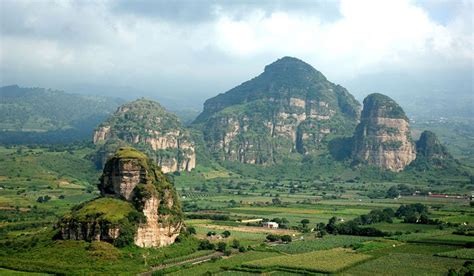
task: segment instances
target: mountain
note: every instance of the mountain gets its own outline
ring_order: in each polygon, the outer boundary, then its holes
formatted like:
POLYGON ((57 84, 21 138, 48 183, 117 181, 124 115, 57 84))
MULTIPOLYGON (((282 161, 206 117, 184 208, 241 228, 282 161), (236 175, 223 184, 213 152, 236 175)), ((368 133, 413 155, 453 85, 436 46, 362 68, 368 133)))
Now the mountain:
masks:
POLYGON ((95 126, 109 114, 112 113, 121 102, 119 99, 107 98, 64 93, 66 92, 52 90, 41 88, 23 88, 16 85, 0 87, 0 129, 1 135, 0 142, 5 143, 30 143, 69 142, 84 139, 90 136, 95 126))
POLYGON ((270 164, 275 163, 294 154, 298 155, 314 154, 327 148, 328 139, 339 136, 350 136, 355 128, 360 111, 360 105, 346 89, 327 80, 325 76, 310 65, 298 59, 290 57, 284 57, 265 67, 264 72, 255 78, 236 87, 205 102, 203 111, 192 124, 203 131, 206 147, 215 159, 253 164, 270 164))
POLYGON ((419 139, 416 143, 416 148, 417 154, 416 158, 414 162, 412 162, 411 167, 421 170, 436 169, 442 169, 459 167, 459 164, 448 151, 446 147, 439 141, 435 133, 428 131, 424 131, 421 135, 419 139))
POLYGON ((104 122, 99 125, 96 129, 93 136, 93 141, 98 147, 98 154, 96 159, 98 167, 102 167, 109 156, 113 154, 117 148, 126 145, 132 145, 145 152, 162 168, 163 172, 185 171, 189 171, 195 167, 196 159, 194 144, 191 140, 189 133, 180 123, 176 115, 166 111, 158 102, 142 98, 125 104, 121 106, 104 122))
POLYGON ((99 189, 101 193, 101 197, 74 207, 70 214, 64 216, 57 225, 58 233, 57 238, 66 239, 92 241, 106 241, 118 246, 125 246, 133 243, 141 247, 158 247, 172 244, 178 235, 182 226, 182 213, 180 204, 174 187, 163 174, 153 161, 149 160, 146 155, 132 148, 120 148, 106 164, 100 179, 99 189))
POLYGON ((392 99, 382 94, 374 93, 366 97, 363 102, 364 105, 360 121, 353 136, 353 149, 352 156, 355 163, 364 164, 394 171, 401 171, 416 158, 415 145, 411 138, 408 118, 402 108, 392 99))

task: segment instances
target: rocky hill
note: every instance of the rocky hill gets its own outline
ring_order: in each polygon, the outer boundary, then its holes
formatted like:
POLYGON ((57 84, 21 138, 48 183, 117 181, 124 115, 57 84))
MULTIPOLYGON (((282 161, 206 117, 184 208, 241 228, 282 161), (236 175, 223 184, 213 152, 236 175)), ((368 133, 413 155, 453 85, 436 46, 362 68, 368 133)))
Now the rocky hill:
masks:
POLYGON ((442 169, 459 167, 458 163, 448 151, 446 147, 439 141, 435 133, 428 131, 424 131, 421 135, 419 139, 416 143, 416 148, 417 154, 416 158, 414 162, 412 162, 411 167, 421 170, 438 169, 442 169))
POLYGON ((353 148, 352 157, 356 163, 374 166, 393 171, 401 171, 416 158, 415 145, 411 138, 409 126, 409 121, 403 109, 393 100, 387 96, 376 93, 368 96, 364 99, 364 105, 360 121, 353 136, 353 148))
POLYGON ((93 137, 94 144, 98 145, 98 154, 96 159, 98 167, 102 167, 109 156, 119 147, 126 145, 132 145, 145 152, 162 168, 163 172, 185 171, 189 171, 195 167, 196 159, 194 145, 187 130, 186 131, 175 115, 166 111, 158 102, 144 99, 137 100, 120 106, 115 113, 95 130, 93 137))
POLYGON ((58 233, 57 238, 66 239, 92 241, 106 241, 118 246, 123 246, 133 243, 141 247, 158 247, 168 245, 174 242, 179 233, 182 226, 182 213, 180 204, 173 186, 154 163, 142 153, 132 148, 120 148, 116 153, 106 164, 99 185, 102 197, 82 204, 72 209, 71 213, 63 217, 57 225, 58 233))
POLYGON ((326 148, 329 138, 337 136, 350 136, 355 128, 359 114, 360 105, 355 99, 344 87, 334 84, 327 80, 325 76, 308 64, 298 59, 290 57, 284 57, 267 66, 261 75, 205 102, 203 111, 195 120, 194 125, 203 131, 206 146, 216 160, 225 160, 253 164, 271 164, 279 161, 291 154, 312 154, 326 148))

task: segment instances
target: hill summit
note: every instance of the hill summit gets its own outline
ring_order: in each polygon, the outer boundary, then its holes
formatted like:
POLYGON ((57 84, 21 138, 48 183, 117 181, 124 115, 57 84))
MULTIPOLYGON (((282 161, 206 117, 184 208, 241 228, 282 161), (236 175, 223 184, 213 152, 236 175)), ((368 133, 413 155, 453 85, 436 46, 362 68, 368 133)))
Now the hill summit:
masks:
POLYGON ((100 168, 110 156, 120 147, 126 145, 132 145, 143 151, 155 161, 162 168, 163 172, 185 171, 189 171, 195 167, 196 157, 195 155, 194 144, 191 140, 189 133, 181 124, 176 115, 166 111, 158 102, 142 98, 125 104, 119 107, 115 113, 97 127, 94 133, 93 140, 94 144, 98 145, 98 153, 97 162, 100 168))
POLYGON ((425 130, 421 135, 419 139, 416 143, 417 156, 415 161, 411 165, 412 168, 420 170, 441 169, 451 169, 449 172, 453 174, 456 169, 460 169, 460 165, 458 161, 449 153, 447 149, 438 139, 435 133, 425 130))
POLYGON ((205 102, 203 111, 195 120, 194 125, 203 130, 206 147, 217 160, 234 161, 253 164, 269 164, 278 162, 292 154, 298 154, 303 155, 315 153, 327 147, 328 138, 336 136, 351 135, 356 125, 359 114, 360 105, 346 89, 327 80, 325 76, 308 64, 298 59, 290 57, 284 57, 266 66, 264 72, 258 76, 236 87, 205 102))
POLYGON ((364 100, 364 107, 361 116, 360 122, 355 132, 353 140, 353 158, 355 162, 378 167, 394 171, 401 171, 416 158, 415 145, 411 138, 409 126, 409 121, 403 109, 391 98, 382 94, 376 93, 368 95, 364 100))

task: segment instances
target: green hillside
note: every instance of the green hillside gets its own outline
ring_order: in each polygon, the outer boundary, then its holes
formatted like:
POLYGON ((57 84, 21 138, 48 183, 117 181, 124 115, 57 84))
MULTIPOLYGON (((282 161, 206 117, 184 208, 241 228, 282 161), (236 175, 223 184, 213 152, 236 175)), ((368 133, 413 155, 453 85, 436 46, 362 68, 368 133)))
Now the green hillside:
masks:
POLYGON ((109 114, 114 111, 122 100, 116 99, 65 93, 65 92, 41 88, 24 88, 16 85, 0 87, 0 129, 1 135, 0 142, 5 143, 28 143, 32 142, 41 143, 55 142, 57 141, 66 142, 88 138, 92 135, 93 128, 105 118, 109 114))

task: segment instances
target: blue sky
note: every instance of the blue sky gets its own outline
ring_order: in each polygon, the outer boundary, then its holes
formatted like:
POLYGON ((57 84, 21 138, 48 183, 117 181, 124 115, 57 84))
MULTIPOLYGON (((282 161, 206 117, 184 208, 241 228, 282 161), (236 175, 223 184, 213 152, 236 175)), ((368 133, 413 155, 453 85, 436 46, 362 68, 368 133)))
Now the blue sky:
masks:
POLYGON ((0 85, 17 84, 24 86, 39 86, 76 92, 133 97, 143 96, 180 101, 185 105, 200 106, 204 99, 225 91, 259 74, 264 66, 283 56, 295 56, 311 64, 333 81, 347 87, 357 96, 376 91, 391 94, 412 90, 424 94, 434 90, 446 90, 459 86, 472 93, 473 51, 473 2, 465 0, 446 0, 412 1, 408 0, 274 1, 222 1, 200 0, 150 1, 146 0, 128 1, 42 1, 2 0, 0 4, 0 85))

